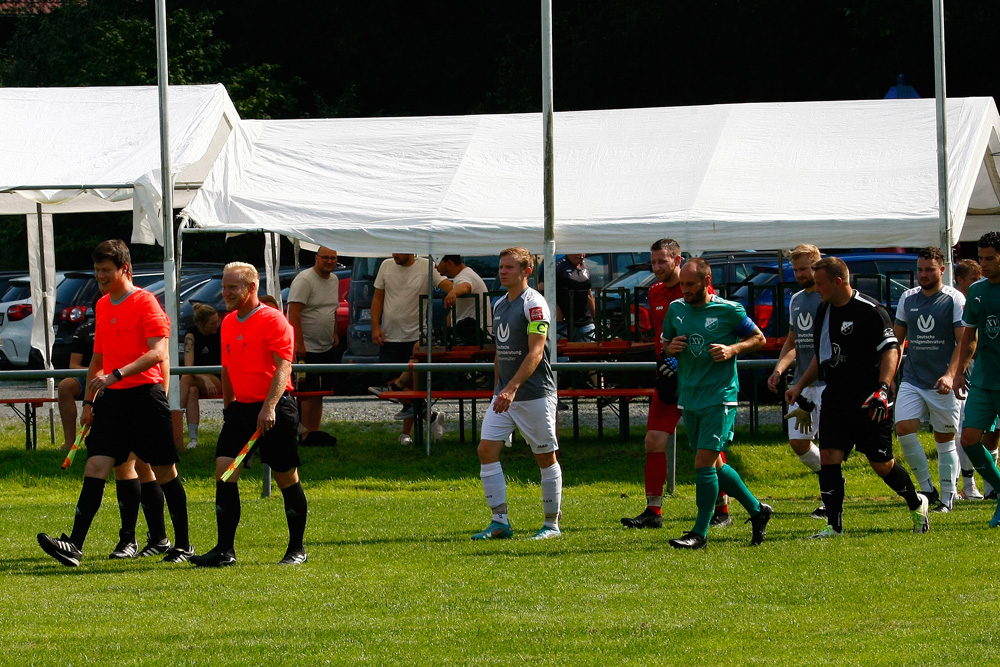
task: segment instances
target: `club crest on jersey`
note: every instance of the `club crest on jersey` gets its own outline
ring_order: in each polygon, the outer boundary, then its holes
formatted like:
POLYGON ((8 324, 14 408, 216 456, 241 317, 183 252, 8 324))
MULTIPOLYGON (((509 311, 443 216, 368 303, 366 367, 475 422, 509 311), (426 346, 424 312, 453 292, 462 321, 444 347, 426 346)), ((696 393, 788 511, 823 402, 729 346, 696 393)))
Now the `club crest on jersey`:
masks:
POLYGON ((930 333, 934 329, 935 321, 931 314, 918 316, 917 323, 917 328, 923 333, 930 333))
POLYGON ((711 331, 715 331, 718 327, 718 319, 715 317, 707 317, 705 320, 705 326, 706 330, 711 331))
POLYGON ((538 321, 544 319, 543 309, 540 307, 531 307, 529 310, 529 319, 532 321, 538 321))
POLYGON ((843 335, 849 335, 853 330, 853 321, 843 321, 840 330, 843 335))
POLYGON ((509 325, 505 323, 500 323, 496 328, 496 339, 501 342, 506 342, 509 338, 510 333, 509 329, 509 325))
POLYGON ((796 319, 797 325, 800 330, 809 330, 813 328, 813 318, 811 313, 805 312, 807 313, 799 313, 796 319))
POLYGON ((986 325, 985 330, 990 339, 996 339, 1000 331, 1000 319, 995 315, 989 315, 986 319, 986 325))
POLYGON ((705 348, 705 338, 699 334, 692 334, 687 337, 688 350, 691 352, 693 356, 698 357, 702 354, 705 348))
POLYGON ((841 354, 841 349, 840 344, 834 343, 831 345, 832 351, 831 356, 829 360, 829 366, 834 367, 838 365, 841 361, 846 361, 846 357, 841 354))

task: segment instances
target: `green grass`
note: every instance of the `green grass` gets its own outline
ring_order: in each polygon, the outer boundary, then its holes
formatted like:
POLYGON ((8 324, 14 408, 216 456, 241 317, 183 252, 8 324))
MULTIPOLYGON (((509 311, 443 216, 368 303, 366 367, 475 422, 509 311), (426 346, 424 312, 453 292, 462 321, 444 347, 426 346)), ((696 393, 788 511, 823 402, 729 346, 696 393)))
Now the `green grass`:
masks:
MULTIPOLYGON (((40 552, 35 533, 69 531, 82 473, 82 459, 65 473, 44 432, 41 451, 23 451, 23 432, 13 426, 0 428, 0 589, 0 663, 21 664, 429 664, 649 665, 654 664, 992 664, 1000 658, 995 612, 1000 587, 994 575, 999 532, 986 528, 993 503, 961 503, 950 516, 933 515, 931 534, 915 536, 905 507, 856 456, 847 465, 846 538, 816 543, 803 538, 823 525, 805 516, 816 506, 816 484, 776 431, 754 439, 741 432, 730 459, 757 494, 777 510, 764 545, 750 549, 744 510, 734 507, 734 526, 712 531, 706 551, 674 552, 665 542, 690 528, 695 512, 691 456, 681 455, 678 493, 665 501, 663 531, 625 531, 617 520, 643 509, 641 432, 623 446, 614 434, 600 442, 592 433, 576 444, 565 437, 561 458, 565 478, 563 539, 537 543, 523 539, 541 524, 537 466, 523 444, 503 454, 516 540, 474 544, 468 537, 490 520, 481 495, 474 444, 460 445, 453 433, 428 457, 395 444, 395 432, 380 426, 327 424, 341 441, 337 449, 303 450, 302 476, 311 507, 306 538, 309 564, 279 569, 286 533, 280 496, 261 500, 259 468, 241 480, 244 504, 236 567, 216 571, 169 565, 146 559, 117 563, 105 559, 117 540, 118 517, 110 484, 79 568, 65 568, 40 552)), ((180 466, 189 493, 192 538, 201 552, 214 544, 212 429, 203 426, 202 447, 185 457, 180 466)))

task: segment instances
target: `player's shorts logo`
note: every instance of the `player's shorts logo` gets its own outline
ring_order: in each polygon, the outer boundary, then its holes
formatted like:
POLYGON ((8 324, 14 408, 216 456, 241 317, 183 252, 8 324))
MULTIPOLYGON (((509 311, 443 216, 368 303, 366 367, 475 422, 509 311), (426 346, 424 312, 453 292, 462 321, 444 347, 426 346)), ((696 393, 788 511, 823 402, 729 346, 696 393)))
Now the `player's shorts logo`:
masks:
POLYGON ((500 323, 496 329, 496 339, 501 342, 507 342, 510 334, 509 327, 508 323, 500 323))
POLYGON ((917 326, 921 333, 929 333, 934 330, 935 320, 931 314, 926 314, 928 315, 919 316, 917 320, 917 326))
POLYGON ((715 331, 718 327, 718 319, 715 317, 707 317, 705 320, 705 326, 708 331, 715 331))
POLYGON ((851 334, 853 331, 853 321, 845 321, 841 323, 841 328, 840 330, 842 334, 847 335, 851 334))
POLYGON ((989 315, 986 319, 986 325, 985 330, 990 339, 996 339, 1000 331, 1000 319, 995 315, 989 315))
POLYGON ((687 337, 688 349, 695 357, 699 357, 705 349, 705 338, 699 334, 692 334, 687 337))
POLYGON ((798 329, 803 331, 812 329, 813 325, 813 318, 811 313, 800 313, 797 317, 796 321, 798 329))

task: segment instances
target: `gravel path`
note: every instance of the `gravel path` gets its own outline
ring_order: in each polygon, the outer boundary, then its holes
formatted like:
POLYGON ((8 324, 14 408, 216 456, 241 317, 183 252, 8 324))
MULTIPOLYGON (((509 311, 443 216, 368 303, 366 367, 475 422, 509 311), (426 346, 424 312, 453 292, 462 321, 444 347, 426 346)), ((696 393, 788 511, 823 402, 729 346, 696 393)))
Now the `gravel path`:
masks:
MULTIPOLYGON (((371 396, 343 396, 324 398, 324 419, 343 422, 391 423, 398 408, 396 404, 378 400, 371 396)), ((19 382, 0 382, 0 398, 34 397, 46 395, 45 384, 42 380, 19 382)), ((202 423, 222 424, 222 403, 216 399, 201 402, 202 423)), ((597 411, 595 401, 579 401, 580 426, 597 427, 597 411)), ((458 431, 458 405, 457 401, 438 402, 446 416, 446 427, 448 431, 458 431)), ((647 414, 647 403, 635 401, 630 404, 630 416, 633 427, 645 425, 647 414)), ((762 406, 758 412, 761 424, 779 424, 781 417, 779 406, 762 406)), ((18 419, 9 406, 0 406, 0 423, 17 423, 18 419)), ((750 412, 748 403, 741 403, 738 411, 737 424, 748 424, 750 412)), ((605 426, 612 431, 617 430, 617 416, 605 407, 604 416, 605 426)), ((563 425, 572 425, 571 411, 560 411, 560 420, 563 425)), ((39 415, 39 428, 47 430, 47 410, 43 409, 39 415)), ((485 402, 477 400, 477 416, 481 420, 485 402)), ((58 408, 56 410, 56 427, 59 428, 58 408)))

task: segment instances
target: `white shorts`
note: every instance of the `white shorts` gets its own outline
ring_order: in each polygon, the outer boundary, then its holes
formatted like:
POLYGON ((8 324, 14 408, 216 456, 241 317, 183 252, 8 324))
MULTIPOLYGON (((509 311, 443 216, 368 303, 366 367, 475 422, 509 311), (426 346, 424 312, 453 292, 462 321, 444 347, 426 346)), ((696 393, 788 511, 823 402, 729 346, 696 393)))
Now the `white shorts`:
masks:
POLYGON ((812 426, 811 430, 804 433, 799 431, 795 428, 794 419, 788 421, 789 437, 790 440, 814 440, 818 438, 820 421, 820 410, 822 403, 822 395, 826 385, 811 385, 804 388, 801 393, 801 396, 811 401, 815 404, 815 408, 812 413, 812 426))
POLYGON ((481 427, 481 440, 509 442, 515 427, 520 432, 535 454, 550 453, 558 450, 557 431, 557 397, 553 395, 536 399, 512 402, 508 410, 500 414, 493 410, 493 400, 487 409, 481 427))
POLYGON ((900 385, 895 405, 895 419, 897 423, 901 421, 916 419, 921 422, 929 421, 934 432, 941 433, 956 433, 959 428, 963 402, 956 398, 953 392, 946 394, 939 394, 935 389, 922 389, 905 382, 900 385))

